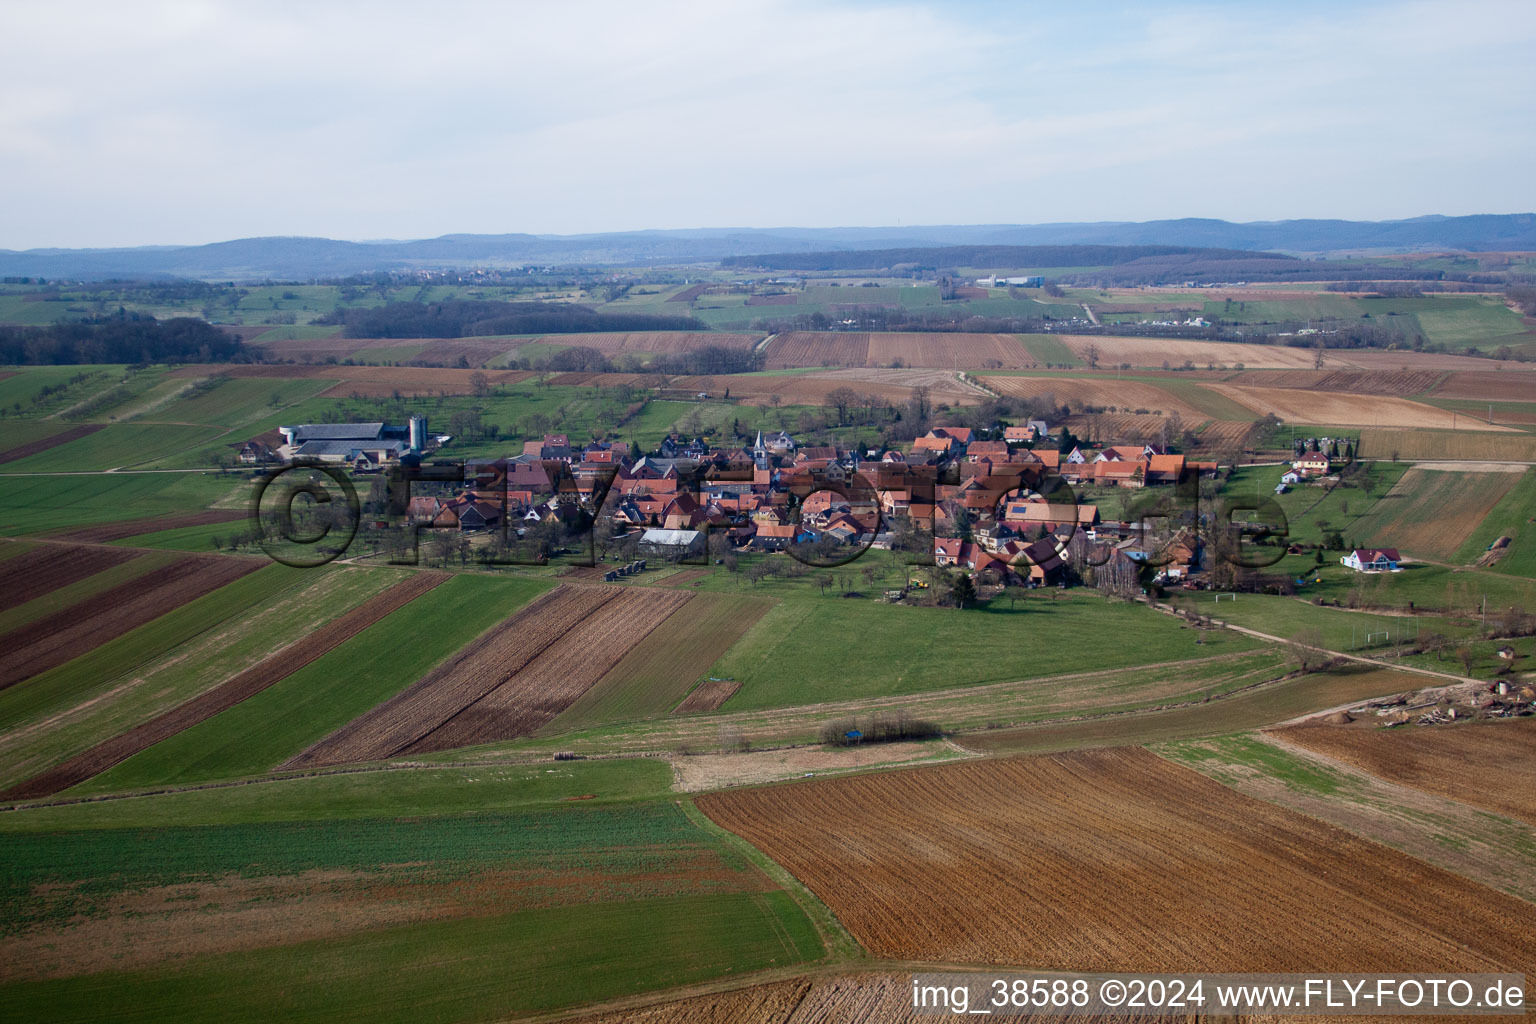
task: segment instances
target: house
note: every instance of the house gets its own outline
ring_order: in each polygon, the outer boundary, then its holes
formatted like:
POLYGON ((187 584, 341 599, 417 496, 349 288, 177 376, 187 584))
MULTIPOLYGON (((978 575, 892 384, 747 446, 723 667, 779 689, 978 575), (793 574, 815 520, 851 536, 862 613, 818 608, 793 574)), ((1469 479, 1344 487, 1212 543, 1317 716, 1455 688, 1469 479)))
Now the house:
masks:
POLYGON ((1326 475, 1331 467, 1331 460, 1327 454, 1320 452, 1308 452, 1292 462, 1293 468, 1301 472, 1305 476, 1317 476, 1326 475))
POLYGON ((243 464, 261 464, 278 461, 278 455, 269 445, 262 441, 253 439, 239 446, 237 452, 237 460, 243 464))
POLYGON ((705 542, 703 532, 695 530, 646 529, 640 538, 639 549, 641 554, 649 556, 676 558, 699 556, 704 553, 705 542))
POLYGON ((1303 479, 1303 474, 1294 469, 1283 474, 1280 480, 1280 485, 1295 485, 1301 483, 1303 479))
POLYGON ((1400 559, 1398 551, 1394 548, 1374 549, 1362 549, 1356 548, 1340 559, 1342 564, 1358 572, 1399 571, 1398 563, 1400 559))

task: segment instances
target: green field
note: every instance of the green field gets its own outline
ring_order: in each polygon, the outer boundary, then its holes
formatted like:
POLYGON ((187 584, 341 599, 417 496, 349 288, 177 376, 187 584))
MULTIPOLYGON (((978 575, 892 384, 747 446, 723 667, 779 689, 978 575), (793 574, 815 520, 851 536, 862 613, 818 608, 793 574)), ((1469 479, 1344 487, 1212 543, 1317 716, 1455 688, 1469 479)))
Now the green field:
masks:
POLYGON ((1052 334, 1022 334, 1017 336, 1032 358, 1043 365, 1050 365, 1072 367, 1085 365, 1062 341, 1052 334))
POLYGON ((1525 472, 1516 483, 1493 508, 1455 554, 1455 561, 1466 563, 1475 562, 1500 536, 1509 536, 1511 540, 1506 552, 1494 567, 1495 571, 1515 576, 1536 579, 1536 468, 1525 472))
POLYGON ((67 527, 110 522, 201 510, 217 503, 234 502, 224 507, 244 507, 251 484, 241 479, 209 473, 124 473, 120 474, 0 476, 0 531, 13 535, 59 530, 67 527))
MULTIPOLYGON (((174 555, 157 553, 141 555, 56 589, 46 594, 0 612, 0 635, 8 633, 22 626, 67 608, 87 598, 138 577, 152 570, 166 565, 174 560, 174 555)), ((4 544, 5 549, 19 547, 15 544, 4 544)))
POLYGON ((23 976, 41 968, 56 976, 12 981, 0 987, 7 1009, 27 1020, 75 1020, 108 1002, 129 1011, 123 1019, 294 1020, 418 1021, 428 1005, 434 1021, 483 1021, 701 981, 728 973, 794 965, 824 955, 816 928, 793 896, 770 882, 741 843, 669 800, 653 799, 671 780, 665 763, 616 761, 367 773, 0 814, 0 855, 10 868, 0 886, 9 940, 39 951, 23 976), (155 935, 179 919, 196 925, 191 942, 170 930, 165 966, 95 967, 102 931, 76 929, 71 922, 95 918, 143 929, 138 912, 119 909, 127 899, 154 908, 155 935), (250 949, 239 914, 263 908, 267 892, 287 893, 264 913, 287 914, 294 924, 346 907, 342 931, 319 940, 268 928, 250 949), (385 914, 401 899, 443 908, 405 923, 386 916, 370 927, 367 910, 385 914), (204 902, 188 904, 183 893, 196 891, 204 902))
MULTIPOLYGON (((279 604, 283 593, 315 580, 309 571, 271 564, 171 611, 134 630, 79 655, 73 660, 0 692, 0 729, 10 730, 74 708, 107 690, 114 681, 143 669, 178 647, 227 623, 237 626, 279 604)), ((258 632, 241 629, 245 644, 270 650, 270 641, 258 632)))
POLYGON ((246 701, 148 749, 72 790, 71 794, 109 792, 263 773, 405 688, 484 631, 551 586, 546 581, 459 575, 372 625, 332 651, 246 701))
POLYGON ((1055 601, 1044 595, 1022 601, 1012 610, 1002 601, 967 610, 896 606, 803 592, 785 595, 710 671, 711 676, 739 680, 743 688, 725 705, 728 711, 741 711, 892 694, 922 693, 946 688, 1185 659, 1202 654, 1236 652, 1255 645, 1231 633, 1216 638, 1216 648, 1196 646, 1195 637, 1175 620, 1138 605, 1113 602, 1082 592, 1068 592, 1055 601))
POLYGON ((179 451, 201 445, 210 439, 209 428, 193 425, 149 423, 107 424, 101 430, 20 460, 5 464, 4 471, 11 473, 33 472, 98 471, 144 465, 179 451))

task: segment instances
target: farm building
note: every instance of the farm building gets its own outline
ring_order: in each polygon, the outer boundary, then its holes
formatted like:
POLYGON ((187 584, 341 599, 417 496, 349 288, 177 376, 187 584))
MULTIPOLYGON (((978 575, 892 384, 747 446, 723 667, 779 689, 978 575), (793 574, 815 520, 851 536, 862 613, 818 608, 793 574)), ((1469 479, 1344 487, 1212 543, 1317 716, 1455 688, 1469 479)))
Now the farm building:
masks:
POLYGON ((314 459, 323 462, 364 462, 376 465, 395 462, 408 453, 420 454, 427 446, 426 418, 414 415, 407 426, 398 427, 379 422, 308 424, 278 427, 284 441, 278 453, 285 458, 314 459))
POLYGON ((1342 564, 1359 572, 1399 571, 1399 553, 1395 548, 1373 549, 1362 549, 1356 548, 1340 559, 1342 564))
POLYGON ((649 556, 678 558, 701 555, 704 551, 704 533, 696 530, 666 529, 648 529, 642 534, 639 545, 640 552, 649 556))

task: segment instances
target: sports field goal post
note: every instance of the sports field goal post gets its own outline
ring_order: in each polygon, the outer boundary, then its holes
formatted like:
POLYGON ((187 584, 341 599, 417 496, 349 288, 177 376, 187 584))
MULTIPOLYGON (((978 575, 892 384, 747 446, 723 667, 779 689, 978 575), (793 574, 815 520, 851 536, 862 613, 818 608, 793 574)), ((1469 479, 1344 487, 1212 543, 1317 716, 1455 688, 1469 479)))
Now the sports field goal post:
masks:
POLYGON ((1390 631, 1374 631, 1368 633, 1365 643, 1366 647, 1374 644, 1378 638, 1384 642, 1390 641, 1390 631))
POLYGON ((1234 593, 1218 593, 1213 596, 1214 601, 1218 603, 1224 598, 1235 602, 1236 594, 1234 593))

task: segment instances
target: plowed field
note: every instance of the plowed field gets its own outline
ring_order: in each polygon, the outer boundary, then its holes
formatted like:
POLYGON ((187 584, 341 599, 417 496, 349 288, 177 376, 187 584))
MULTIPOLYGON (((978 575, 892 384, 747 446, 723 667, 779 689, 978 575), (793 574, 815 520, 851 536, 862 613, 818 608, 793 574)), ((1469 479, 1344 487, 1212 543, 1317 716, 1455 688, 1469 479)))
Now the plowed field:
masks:
POLYGON ((9 609, 122 563, 135 556, 135 551, 45 544, 30 549, 0 563, 0 610, 9 609))
MULTIPOLYGON (((873 381, 813 373, 777 376, 767 375, 693 376, 676 378, 667 384, 669 388, 690 394, 704 392, 718 399, 728 389, 733 400, 739 398, 744 405, 771 405, 771 395, 778 395, 783 404, 823 405, 833 390, 848 388, 860 394, 875 394, 888 401, 902 403, 909 399, 915 386, 929 383, 920 377, 909 384, 898 380, 873 381)), ((987 397, 983 392, 968 388, 954 378, 941 392, 933 392, 932 399, 953 404, 976 404, 987 397)))
POLYGON ((44 438, 0 451, 0 464, 17 461, 89 435, 102 429, 102 424, 86 424, 69 428, 60 432, 44 438))
POLYGON ((1496 434, 1455 431, 1368 429, 1362 431, 1358 455, 1372 459, 1400 458, 1404 460, 1536 461, 1536 436, 1523 433, 1496 434))
POLYGON ((418 572, 266 659, 208 691, 53 768, 0 793, 0 799, 35 799, 57 793, 88 779, 152 745, 193 726, 257 694, 304 667, 378 621, 450 578, 448 573, 418 572))
POLYGON ((1485 401, 1512 401, 1525 402, 1536 401, 1536 375, 1528 370, 1507 370, 1494 371, 1485 370, 1481 371, 1461 371, 1451 374, 1435 392, 1435 398, 1460 398, 1485 401))
POLYGON ((1199 410, 1170 393, 1152 384, 1108 378, 1034 377, 1018 376, 985 376, 977 378, 985 385, 1002 394, 1018 397, 1035 397, 1051 395, 1057 404, 1070 404, 1075 412, 1088 404, 1121 413, 1166 415, 1177 411, 1186 424, 1192 425, 1210 418, 1199 410))
POLYGON ((1178 368, 1188 359, 1201 369, 1212 363, 1232 367, 1240 363, 1252 368, 1311 369, 1315 357, 1310 349, 1281 346, 1149 337, 1081 336, 1059 335, 1059 340, 1075 355, 1086 362, 1089 346, 1097 347, 1099 364, 1106 367, 1128 362, 1133 367, 1160 367, 1165 363, 1178 368))
POLYGON ((386 758, 401 753, 419 753, 528 734, 538 729, 578 698, 646 634, 692 595, 660 589, 562 585, 494 628, 412 686, 298 755, 287 766, 300 767, 386 758))
POLYGON ((713 820, 745 837, 804 881, 874 956, 1046 967, 1061 970, 1144 971, 1333 971, 1530 970, 1536 966, 1536 907, 1296 813, 1257 801, 1138 748, 1113 748, 1007 760, 995 760, 707 794, 696 802, 713 820))
POLYGON ((365 396, 388 396, 397 390, 404 396, 423 396, 471 394, 473 389, 470 379, 475 373, 484 373, 491 385, 518 383, 533 375, 526 371, 482 371, 446 368, 285 364, 230 364, 189 367, 174 371, 173 376, 205 377, 211 374, 266 379, 307 379, 340 381, 322 394, 331 397, 346 397, 354 393, 365 396))
POLYGON ((659 331, 655 332, 619 332, 546 335, 536 339, 543 345, 592 348, 609 355, 633 352, 670 354, 691 352, 705 348, 714 347, 745 351, 750 349, 764 338, 762 334, 697 331, 659 331))
POLYGON ((1416 788, 1527 822, 1536 827, 1536 719, 1518 719, 1449 726, 1385 730, 1328 726, 1300 726, 1276 731, 1279 738, 1355 766, 1388 781, 1416 788))
POLYGON ((1014 335, 937 332, 926 333, 910 332, 852 333, 830 332, 786 332, 776 336, 766 348, 766 369, 779 369, 825 366, 868 367, 889 367, 897 363, 912 367, 963 369, 1022 369, 1034 366, 1037 362, 1014 335))
POLYGON ((248 517, 249 512, 245 510, 211 509, 187 513, 179 513, 73 528, 54 534, 82 543, 103 543, 156 532, 237 521, 248 517))
POLYGON ((1311 391, 1286 388, 1257 388, 1210 382, 1204 386, 1253 410, 1260 416, 1271 412, 1286 422, 1337 426, 1456 428, 1462 431, 1509 432, 1511 428, 1483 423, 1466 415, 1397 397, 1311 391))
POLYGON ((0 688, 5 688, 63 663, 263 566, 263 560, 190 556, 91 597, 54 614, 28 624, 0 638, 0 688))
POLYGON ((688 696, 675 710, 675 714, 693 714, 711 712, 717 710, 740 689, 740 682, 720 680, 722 681, 707 680, 694 689, 688 696))
POLYGON ((1462 472, 1413 468, 1409 469, 1351 528, 1351 537, 1366 545, 1396 547, 1412 555, 1448 561, 1504 495, 1522 478, 1517 466, 1514 472, 1462 472))
POLYGON ((869 349, 869 334, 855 333, 783 332, 774 337, 765 348, 765 369, 786 369, 821 366, 838 366, 861 367, 867 365, 869 349))
POLYGON ((1243 372, 1226 378, 1226 383, 1244 386, 1275 388, 1289 388, 1409 397, 1429 391, 1447 377, 1446 372, 1430 370, 1369 371, 1365 370, 1325 370, 1294 370, 1274 372, 1243 372))
MULTIPOLYGON (((929 1024, 952 1014, 920 1015, 913 1008, 911 972, 904 974, 851 974, 811 979, 801 978, 676 1000, 636 1009, 579 1018, 571 1024, 806 1024, 848 1024, 861 1021, 870 1024, 929 1024)), ((1023 1024, 1149 1024, 1173 1020, 1169 1016, 1123 1011, 1111 1016, 1059 1012, 1046 1015, 1010 1014, 1006 1020, 1023 1024)))

